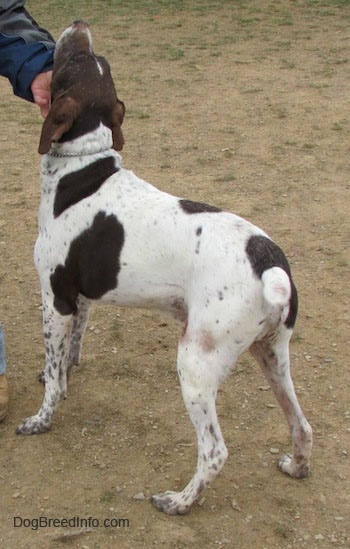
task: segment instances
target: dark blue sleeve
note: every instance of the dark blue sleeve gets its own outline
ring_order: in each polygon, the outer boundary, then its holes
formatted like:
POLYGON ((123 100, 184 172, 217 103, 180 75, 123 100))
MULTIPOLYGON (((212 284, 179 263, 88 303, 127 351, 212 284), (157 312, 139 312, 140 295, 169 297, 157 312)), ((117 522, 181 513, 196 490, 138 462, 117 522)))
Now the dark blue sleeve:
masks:
POLYGON ((38 74, 52 69, 54 48, 48 48, 43 42, 32 43, 28 43, 22 38, 18 36, 6 36, 0 33, 0 75, 7 77, 10 81, 15 95, 32 102, 34 101, 30 87, 33 80, 38 74))

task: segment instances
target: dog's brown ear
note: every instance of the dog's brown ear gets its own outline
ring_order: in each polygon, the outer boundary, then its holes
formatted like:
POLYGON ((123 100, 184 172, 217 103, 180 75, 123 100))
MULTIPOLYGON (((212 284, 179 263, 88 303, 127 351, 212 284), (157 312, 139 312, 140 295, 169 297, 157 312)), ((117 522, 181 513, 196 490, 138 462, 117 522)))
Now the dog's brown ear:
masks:
POLYGON ((117 151, 121 151, 123 147, 124 143, 124 139, 121 127, 123 120, 125 112, 125 104, 121 101, 117 100, 117 102, 113 109, 112 118, 112 128, 113 144, 113 148, 117 151))
POLYGON ((50 149, 51 143, 59 140, 65 132, 66 132, 71 128, 79 113, 79 107, 77 102, 72 98, 68 96, 64 96, 55 100, 43 125, 38 152, 41 154, 46 154, 50 149))

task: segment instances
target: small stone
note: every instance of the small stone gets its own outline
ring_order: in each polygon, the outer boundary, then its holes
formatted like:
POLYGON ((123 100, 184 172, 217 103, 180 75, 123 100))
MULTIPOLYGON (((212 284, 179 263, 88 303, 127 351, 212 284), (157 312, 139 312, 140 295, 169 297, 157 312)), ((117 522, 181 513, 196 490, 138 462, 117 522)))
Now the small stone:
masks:
POLYGON ((323 541, 324 540, 324 536, 322 534, 319 534, 315 535, 315 540, 319 541, 323 541))
POLYGON ((279 449, 277 448, 270 448, 270 450, 269 450, 271 454, 277 454, 279 453, 279 449))
POLYGON ((13 499, 18 499, 16 498, 20 497, 20 492, 16 491, 18 492, 15 492, 12 496, 13 499))
POLYGON ((145 500, 146 498, 143 492, 138 492, 140 493, 135 494, 133 497, 134 500, 141 501, 145 500))
POLYGON ((241 510, 236 500, 233 499, 231 503, 232 508, 237 511, 240 511, 241 510))

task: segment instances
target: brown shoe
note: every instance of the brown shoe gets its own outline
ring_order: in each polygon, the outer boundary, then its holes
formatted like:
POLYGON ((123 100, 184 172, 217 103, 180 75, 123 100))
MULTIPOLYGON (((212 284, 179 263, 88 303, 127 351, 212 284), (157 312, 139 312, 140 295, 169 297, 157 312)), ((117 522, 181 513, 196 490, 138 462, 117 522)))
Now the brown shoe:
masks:
POLYGON ((8 411, 8 407, 9 397, 7 380, 5 374, 1 374, 3 375, 0 375, 0 422, 4 420, 7 415, 8 411))

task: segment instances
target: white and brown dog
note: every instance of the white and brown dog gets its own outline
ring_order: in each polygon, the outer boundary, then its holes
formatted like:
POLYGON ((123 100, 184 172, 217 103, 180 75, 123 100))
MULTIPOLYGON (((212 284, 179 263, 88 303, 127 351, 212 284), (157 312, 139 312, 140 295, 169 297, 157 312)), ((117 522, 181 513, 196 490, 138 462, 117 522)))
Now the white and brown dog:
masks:
POLYGON ((228 374, 241 354, 249 349, 256 358, 287 418, 293 443, 292 453, 282 457, 279 462, 280 470, 298 479, 308 475, 313 433, 298 403, 290 374, 289 359, 289 343, 297 312, 297 294, 285 255, 262 230, 241 218, 209 205, 175 197, 160 191, 121 167, 120 151, 124 143, 121 128, 125 105, 118 100, 106 60, 93 54, 90 32, 86 23, 78 21, 64 31, 56 45, 52 86, 52 108, 43 126, 39 149, 42 154, 42 193, 39 217, 39 234, 35 248, 35 262, 41 281, 43 308, 43 325, 46 355, 44 400, 38 414, 23 420, 16 432, 26 434, 41 433, 50 429, 54 412, 67 393, 67 376, 72 365, 79 363, 81 346, 91 301, 98 300, 122 306, 153 308, 170 315, 183 323, 183 333, 179 340, 177 365, 184 401, 196 431, 198 443, 198 461, 194 476, 181 492, 166 491, 151 498, 157 508, 171 514, 187 512, 200 493, 217 475, 228 456, 216 413, 215 401, 219 385, 228 374))

